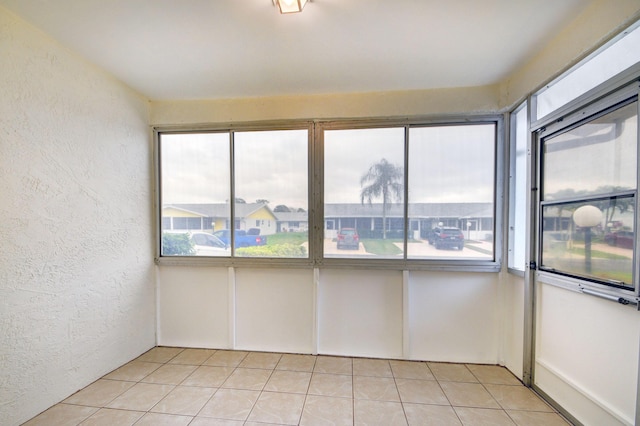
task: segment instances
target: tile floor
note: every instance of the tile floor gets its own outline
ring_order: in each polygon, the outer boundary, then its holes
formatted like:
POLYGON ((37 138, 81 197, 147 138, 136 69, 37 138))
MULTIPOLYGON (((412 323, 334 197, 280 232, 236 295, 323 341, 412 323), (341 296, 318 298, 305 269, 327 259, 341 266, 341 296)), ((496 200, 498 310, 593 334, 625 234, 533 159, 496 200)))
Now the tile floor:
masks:
POLYGON ((29 421, 24 425, 106 425, 110 426, 131 425, 249 426, 282 425, 507 425, 569 425, 562 417, 504 368, 495 366, 404 361, 254 352, 157 347, 115 370, 29 421))

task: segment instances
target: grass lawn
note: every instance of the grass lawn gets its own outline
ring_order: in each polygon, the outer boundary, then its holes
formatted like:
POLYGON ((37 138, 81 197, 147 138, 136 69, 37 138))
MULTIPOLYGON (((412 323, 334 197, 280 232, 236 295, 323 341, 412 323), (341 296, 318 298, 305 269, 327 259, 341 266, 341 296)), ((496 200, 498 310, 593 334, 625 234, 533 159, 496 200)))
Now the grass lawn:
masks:
POLYGON ((267 236, 267 245, 293 244, 298 245, 302 244, 308 241, 308 232, 282 232, 267 236))
POLYGON ((402 250, 393 243, 402 242, 402 240, 395 240, 373 239, 362 239, 361 242, 364 246, 367 252, 372 254, 384 256, 396 255, 402 253, 402 250))

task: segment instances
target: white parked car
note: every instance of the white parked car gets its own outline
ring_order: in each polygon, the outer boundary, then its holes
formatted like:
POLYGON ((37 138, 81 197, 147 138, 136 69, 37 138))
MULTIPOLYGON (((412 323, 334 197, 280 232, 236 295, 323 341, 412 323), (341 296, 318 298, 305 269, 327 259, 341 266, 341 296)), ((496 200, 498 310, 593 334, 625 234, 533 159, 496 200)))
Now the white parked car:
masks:
POLYGON ((224 242, 214 235, 204 232, 189 232, 191 240, 194 244, 195 254, 198 256, 222 256, 230 254, 229 247, 224 242))
POLYGON ((228 246, 221 239, 216 236, 206 232, 198 231, 179 231, 174 230, 163 232, 163 255, 212 256, 230 256, 230 250, 228 246), (187 253, 185 244, 187 236, 192 244, 193 251, 187 253), (177 238, 182 239, 182 246, 180 242, 177 238))

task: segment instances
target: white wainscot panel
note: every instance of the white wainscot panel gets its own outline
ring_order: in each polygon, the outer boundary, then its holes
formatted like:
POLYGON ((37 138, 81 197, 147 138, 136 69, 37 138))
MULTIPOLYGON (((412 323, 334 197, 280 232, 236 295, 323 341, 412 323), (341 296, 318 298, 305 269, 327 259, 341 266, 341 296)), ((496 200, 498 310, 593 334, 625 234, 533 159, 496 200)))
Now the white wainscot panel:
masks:
POLYGON ((640 324, 640 317, 633 307, 620 305, 610 301, 545 284, 540 283, 537 292, 536 363, 535 384, 585 425, 614 424, 634 424, 637 388, 640 324))
POLYGON ((237 268, 235 272, 236 322, 236 349, 281 352, 304 353, 313 353, 313 333, 315 321, 313 271, 300 269, 253 269, 237 268))
POLYGON ((321 270, 318 292, 319 353, 338 355, 402 358, 402 310, 403 292, 402 271, 364 270, 321 270))
POLYGON ((487 273, 424 272, 411 272, 409 282, 409 358, 422 360, 498 364, 499 324, 501 305, 498 295, 498 274, 487 273))
POLYGON ((158 345, 202 348, 229 348, 228 279, 228 268, 220 268, 168 266, 158 267, 158 345))
POLYGON ((523 369, 524 353, 523 349, 524 333, 524 278, 513 274, 505 274, 503 285, 503 305, 504 309, 502 341, 504 365, 520 379, 522 380, 523 376, 523 369))

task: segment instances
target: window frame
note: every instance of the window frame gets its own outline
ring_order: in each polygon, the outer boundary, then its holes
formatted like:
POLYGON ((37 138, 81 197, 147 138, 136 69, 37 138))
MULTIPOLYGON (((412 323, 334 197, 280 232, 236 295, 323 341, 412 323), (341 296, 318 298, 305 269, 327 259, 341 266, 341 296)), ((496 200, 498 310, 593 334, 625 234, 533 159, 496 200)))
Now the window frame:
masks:
MULTIPOLYGON (((268 121, 194 126, 160 126, 152 128, 154 138, 155 196, 156 263, 160 265, 245 266, 255 267, 332 268, 350 268, 490 272, 498 272, 502 269, 503 243, 504 155, 504 114, 436 118, 432 117, 358 119, 268 121), (493 260, 445 259, 406 259, 406 239, 403 259, 325 258, 323 252, 323 237, 325 225, 324 210, 324 131, 338 129, 402 127, 405 133, 404 168, 408 171, 407 136, 409 127, 455 125, 470 125, 475 124, 495 124, 494 155, 494 188, 493 210, 494 232, 494 256, 493 260), (304 259, 288 258, 239 257, 161 256, 162 194, 162 176, 160 150, 160 135, 166 133, 227 132, 270 130, 287 130, 308 128, 308 221, 309 257, 304 259)), ((408 230, 407 204, 407 187, 408 173, 405 173, 404 180, 404 229, 408 230)), ((230 177, 232 188, 234 175, 230 177)))
POLYGON ((506 251, 508 272, 524 277, 527 267, 529 257, 527 248, 531 245, 529 232, 530 226, 529 209, 530 204, 531 171, 531 134, 529 130, 530 126, 530 104, 526 99, 509 113, 509 169, 508 192, 509 196, 507 226, 507 233, 508 239, 506 251), (524 168, 520 171, 516 159, 518 144, 518 134, 521 130, 525 135, 524 145, 525 153, 525 161, 524 168), (514 261, 519 260, 515 258, 515 246, 518 242, 515 235, 522 231, 525 236, 521 246, 523 264, 521 268, 514 265, 514 261), (520 212, 516 211, 516 200, 520 200, 524 205, 524 217, 521 218, 523 229, 517 229, 516 215, 520 212), (525 129, 519 129, 517 125, 519 113, 525 114, 525 129), (524 188, 517 187, 518 179, 518 174, 524 174, 524 188), (520 194, 518 190, 524 190, 520 194))
MULTIPOLYGON (((536 227, 536 239, 535 258, 539 265, 542 258, 542 210, 545 205, 555 204, 552 202, 545 203, 542 196, 542 185, 543 139, 550 137, 569 128, 578 126, 583 122, 587 122, 594 118, 635 97, 638 115, 640 119, 640 82, 637 75, 633 82, 618 86, 619 78, 615 78, 597 88, 590 99, 586 102, 582 96, 569 104, 570 112, 561 117, 551 114, 544 122, 534 123, 540 127, 532 128, 535 135, 537 158, 537 182, 538 194, 535 204, 537 222, 536 227)), ((633 299, 632 303, 637 304, 640 296, 640 285, 637 281, 640 274, 640 234, 637 227, 640 222, 639 200, 640 188, 640 122, 636 135, 637 141, 636 167, 638 171, 636 177, 636 187, 634 191, 622 191, 615 196, 625 196, 632 192, 636 195, 634 209, 636 226, 635 233, 635 249, 632 265, 632 273, 635 288, 631 289, 601 280, 582 277, 560 271, 556 272, 548 269, 538 268, 535 275, 543 282, 560 287, 578 291, 605 298, 610 298, 624 304, 633 299)), ((606 198, 610 194, 599 194, 564 200, 575 202, 606 198)), ((626 70, 623 74, 628 75, 626 70)))

